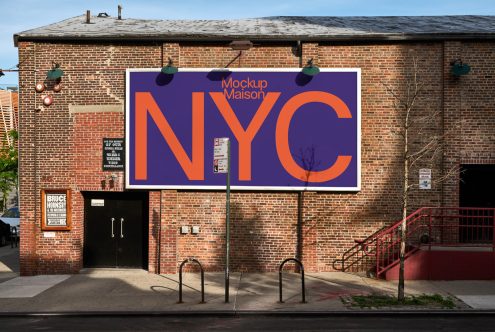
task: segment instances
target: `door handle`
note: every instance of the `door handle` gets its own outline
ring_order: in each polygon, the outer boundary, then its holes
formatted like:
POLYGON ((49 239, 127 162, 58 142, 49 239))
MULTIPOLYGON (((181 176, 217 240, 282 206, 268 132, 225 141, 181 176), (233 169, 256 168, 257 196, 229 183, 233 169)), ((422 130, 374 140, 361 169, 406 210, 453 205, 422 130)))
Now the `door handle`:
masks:
POLYGON ((120 219, 121 225, 121 232, 120 237, 122 238, 124 237, 123 232, 123 226, 124 218, 122 218, 120 219))
POLYGON ((114 238, 114 224, 115 218, 111 218, 111 237, 114 238))

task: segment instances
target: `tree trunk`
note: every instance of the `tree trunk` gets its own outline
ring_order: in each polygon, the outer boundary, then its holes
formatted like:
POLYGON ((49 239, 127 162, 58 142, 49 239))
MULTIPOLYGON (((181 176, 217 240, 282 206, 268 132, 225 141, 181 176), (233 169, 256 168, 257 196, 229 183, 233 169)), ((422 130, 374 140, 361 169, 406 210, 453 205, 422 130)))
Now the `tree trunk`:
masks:
POLYGON ((398 294, 398 301, 403 301, 405 297, 404 272, 404 268, 406 248, 406 244, 407 224, 406 220, 407 216, 408 200, 408 190, 409 186, 408 182, 409 172, 409 166, 408 143, 408 116, 406 116, 406 122, 404 136, 405 140, 404 149, 404 173, 403 182, 402 205, 402 221, 400 229, 400 241, 399 264, 399 271, 398 294))
MULTIPOLYGON (((402 220, 400 232, 400 249, 399 258, 400 262, 399 271, 398 296, 398 301, 403 301, 405 296, 404 273, 405 256, 406 250, 406 240, 407 224, 406 220, 407 216, 407 193, 405 191, 403 197, 404 201, 402 215, 402 220)), ((407 183, 407 180, 404 182, 407 183)))

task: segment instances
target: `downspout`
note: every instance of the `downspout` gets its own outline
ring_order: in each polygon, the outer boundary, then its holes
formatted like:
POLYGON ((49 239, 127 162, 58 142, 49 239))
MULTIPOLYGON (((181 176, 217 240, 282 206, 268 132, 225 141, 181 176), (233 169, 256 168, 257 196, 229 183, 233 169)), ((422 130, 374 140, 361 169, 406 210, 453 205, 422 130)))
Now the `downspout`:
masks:
MULTIPOLYGON (((445 40, 442 44, 442 62, 441 66, 442 74, 442 81, 441 85, 442 91, 441 107, 442 111, 441 122, 441 128, 442 134, 441 132, 442 142, 441 141, 442 150, 440 165, 441 177, 443 178, 445 171, 445 165, 444 167, 446 149, 445 138, 445 118, 446 114, 445 105, 445 81, 446 77, 445 72, 445 40)), ((444 187, 445 185, 442 181, 441 185, 441 189, 440 193, 441 197, 441 207, 445 206, 444 187)))
MULTIPOLYGON (((35 268, 36 274, 38 274, 37 239, 36 226, 38 222, 38 204, 40 203, 38 200, 38 172, 39 163, 38 158, 38 146, 39 126, 38 122, 39 112, 37 105, 37 97, 36 93, 33 94, 34 108, 34 162, 34 191, 33 195, 34 211, 34 221, 32 225, 33 231, 33 239, 34 245, 33 247, 34 251, 32 254, 34 258, 33 264, 35 268)), ((36 43, 33 43, 33 52, 34 74, 34 83, 36 84, 37 79, 36 58, 36 43)), ((40 222, 41 224, 41 217, 40 222)))
MULTIPOLYGON (((302 191, 298 191, 297 196, 297 215, 296 238, 296 258, 302 262, 303 250, 303 215, 304 199, 302 191)), ((302 62, 303 64, 302 57, 302 44, 299 39, 297 42, 297 55, 299 58, 299 68, 302 68, 302 62)))
POLYGON ((298 40, 297 43, 297 54, 299 58, 299 68, 301 68, 303 67, 302 50, 302 44, 300 40, 298 40))
POLYGON ((158 240, 157 247, 158 245, 157 252, 157 256, 156 261, 157 259, 157 269, 156 267, 157 274, 161 274, 161 246, 162 230, 161 226, 162 212, 162 191, 160 190, 159 192, 160 196, 159 205, 160 203, 159 210, 158 229, 158 240))

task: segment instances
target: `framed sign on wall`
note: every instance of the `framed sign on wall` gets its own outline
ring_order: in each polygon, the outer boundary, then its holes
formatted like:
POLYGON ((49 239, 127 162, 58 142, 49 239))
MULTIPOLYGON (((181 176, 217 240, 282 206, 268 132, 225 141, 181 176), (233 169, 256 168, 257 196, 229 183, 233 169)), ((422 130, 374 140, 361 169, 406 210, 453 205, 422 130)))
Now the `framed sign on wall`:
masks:
POLYGON ((71 203, 70 189, 45 189, 41 191, 42 219, 42 230, 47 231, 57 230, 66 231, 71 229, 71 203))

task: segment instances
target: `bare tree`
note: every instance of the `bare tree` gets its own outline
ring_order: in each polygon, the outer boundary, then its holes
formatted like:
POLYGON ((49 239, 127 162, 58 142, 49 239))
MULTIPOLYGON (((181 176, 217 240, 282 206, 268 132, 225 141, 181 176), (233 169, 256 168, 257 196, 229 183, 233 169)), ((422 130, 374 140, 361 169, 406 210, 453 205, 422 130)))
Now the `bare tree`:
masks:
MULTIPOLYGON (((405 296, 404 288, 404 267, 406 251, 407 231, 407 224, 406 220, 409 206, 409 195, 412 188, 419 187, 418 181, 410 183, 411 170, 419 163, 433 165, 437 162, 443 151, 443 143, 446 137, 451 130, 447 132, 442 128, 443 132, 433 134, 426 129, 433 124, 438 123, 441 116, 441 110, 436 110, 428 114, 421 114, 421 110, 418 106, 418 101, 429 96, 424 92, 425 82, 420 76, 417 58, 412 55, 410 71, 406 76, 402 89, 395 89, 383 82, 387 91, 393 98, 393 107, 401 120, 401 124, 398 130, 393 132, 401 137, 402 145, 401 157, 402 165, 402 191, 401 196, 402 220, 400 228, 399 278, 398 289, 398 300, 403 301, 405 296)), ((448 170, 434 180, 431 184, 438 184, 457 174, 459 170, 457 166, 448 170)))
POLYGON ((297 239, 296 258, 301 261, 302 261, 304 241, 303 226, 303 219, 304 197, 304 193, 309 183, 310 178, 313 171, 320 165, 320 161, 316 160, 316 147, 312 145, 305 149, 301 148, 297 157, 305 170, 305 178, 301 179, 305 182, 303 191, 298 191, 298 206, 297 229, 297 239))

